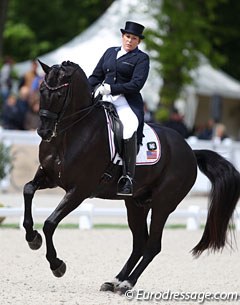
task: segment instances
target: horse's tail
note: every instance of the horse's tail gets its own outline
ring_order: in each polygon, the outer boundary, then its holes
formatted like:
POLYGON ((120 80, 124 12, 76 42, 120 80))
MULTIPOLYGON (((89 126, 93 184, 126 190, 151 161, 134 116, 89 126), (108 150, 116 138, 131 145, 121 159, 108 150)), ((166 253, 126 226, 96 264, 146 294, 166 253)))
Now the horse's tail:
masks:
POLYGON ((210 197, 209 207, 207 219, 204 231, 200 242, 193 248, 192 252, 194 256, 199 256, 204 250, 208 249, 214 251, 219 250, 224 247, 227 240, 227 231, 240 195, 240 175, 239 173, 232 164, 215 152, 208 150, 194 150, 198 165, 200 170, 208 177, 212 184, 212 187, 210 197))

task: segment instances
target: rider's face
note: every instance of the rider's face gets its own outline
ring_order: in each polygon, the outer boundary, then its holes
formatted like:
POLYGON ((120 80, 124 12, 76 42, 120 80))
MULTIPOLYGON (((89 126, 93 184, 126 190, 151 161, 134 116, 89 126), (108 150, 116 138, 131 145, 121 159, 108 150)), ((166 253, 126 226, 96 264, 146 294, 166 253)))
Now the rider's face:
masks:
POLYGON ((139 45, 140 41, 141 41, 139 37, 132 34, 126 33, 122 35, 122 45, 125 51, 128 52, 133 50, 139 45))

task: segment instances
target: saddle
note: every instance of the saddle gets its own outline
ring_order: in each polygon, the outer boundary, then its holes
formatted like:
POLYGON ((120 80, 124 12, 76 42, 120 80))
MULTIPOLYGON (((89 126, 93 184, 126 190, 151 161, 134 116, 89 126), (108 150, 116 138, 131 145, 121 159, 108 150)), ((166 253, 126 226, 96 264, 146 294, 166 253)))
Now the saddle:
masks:
MULTIPOLYGON (((101 177, 98 185, 96 189, 92 194, 90 198, 96 197, 103 188, 111 181, 113 177, 117 175, 118 171, 118 167, 122 165, 123 145, 122 146, 123 136, 123 126, 120 120, 115 107, 112 103, 104 101, 100 95, 93 99, 95 104, 100 107, 103 107, 105 112, 108 132, 109 145, 111 160, 108 165, 101 177)), ((140 146, 138 146, 138 153, 136 163, 137 166, 144 166, 152 165, 156 164, 159 160, 161 156, 161 147, 160 142, 158 137, 152 128, 146 124, 144 124, 144 133, 143 144, 140 146)))
MULTIPOLYGON (((122 146, 123 138, 123 125, 119 118, 118 114, 114 105, 111 102, 103 101, 99 96, 94 99, 96 104, 100 107, 103 107, 105 113, 108 132, 109 146, 110 153, 111 159, 111 164, 122 165, 123 149, 123 144, 122 146)), ((158 162, 161 156, 161 148, 160 141, 157 135, 152 127, 145 123, 143 130, 144 136, 142 141, 142 145, 138 145, 137 150, 137 156, 136 165, 152 165, 158 162)))

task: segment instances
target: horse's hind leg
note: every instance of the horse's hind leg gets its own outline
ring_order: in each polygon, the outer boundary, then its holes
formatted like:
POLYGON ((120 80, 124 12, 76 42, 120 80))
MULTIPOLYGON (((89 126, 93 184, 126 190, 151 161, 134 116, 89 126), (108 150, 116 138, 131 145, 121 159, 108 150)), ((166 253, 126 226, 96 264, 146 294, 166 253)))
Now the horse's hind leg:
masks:
POLYGON ((175 180, 169 175, 168 179, 166 178, 163 183, 158 190, 157 189, 152 198, 152 210, 149 237, 146 244, 143 254, 142 258, 133 270, 117 288, 116 291, 123 293, 130 289, 134 286, 141 275, 156 255, 160 253, 161 249, 161 244, 163 229, 168 217, 175 209, 188 192, 190 188, 190 184, 183 179, 181 180, 175 180), (171 191, 174 187, 175 191, 171 191))
POLYGON ((49 187, 50 187, 47 182, 47 177, 46 177, 44 172, 41 167, 39 167, 33 180, 25 184, 23 192, 24 198, 24 218, 23 225, 25 229, 26 233, 26 239, 31 249, 36 250, 40 248, 42 243, 42 238, 40 234, 35 230, 33 229, 34 223, 33 224, 32 209, 32 201, 35 193, 37 189, 43 189, 49 187))
POLYGON ((123 281, 127 278, 143 254, 148 238, 147 220, 146 221, 149 210, 149 207, 137 207, 135 204, 134 199, 125 199, 125 203, 127 208, 128 221, 129 227, 132 233, 133 239, 133 245, 132 252, 129 258, 120 272, 115 278, 112 282, 107 282, 102 285, 100 289, 102 291, 113 291, 117 290, 117 288, 121 283, 123 281))
POLYGON ((149 237, 146 244, 140 260, 134 267, 132 272, 125 277, 124 281, 117 287, 115 291, 121 293, 119 294, 124 294, 128 290, 132 289, 135 284, 140 276, 149 264, 153 259, 161 250, 161 242, 163 229, 166 221, 171 211, 159 211, 155 215, 153 209, 152 213, 149 237))

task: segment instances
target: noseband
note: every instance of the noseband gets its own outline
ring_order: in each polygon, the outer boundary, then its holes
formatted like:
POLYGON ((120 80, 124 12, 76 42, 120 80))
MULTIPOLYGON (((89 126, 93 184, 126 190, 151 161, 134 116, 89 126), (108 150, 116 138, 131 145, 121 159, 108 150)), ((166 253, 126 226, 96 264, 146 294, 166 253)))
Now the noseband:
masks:
POLYGON ((58 116, 59 115, 55 113, 48 110, 42 109, 40 110, 39 111, 39 115, 43 117, 45 117, 49 119, 57 120, 58 116))

